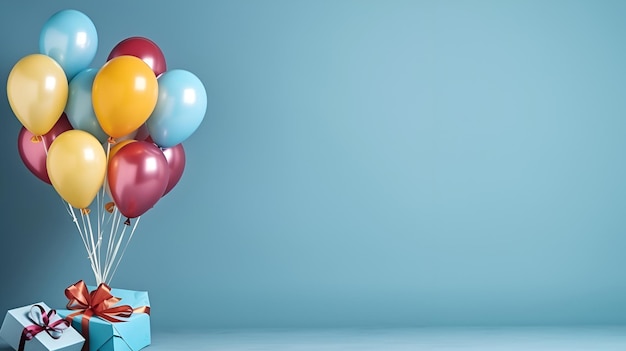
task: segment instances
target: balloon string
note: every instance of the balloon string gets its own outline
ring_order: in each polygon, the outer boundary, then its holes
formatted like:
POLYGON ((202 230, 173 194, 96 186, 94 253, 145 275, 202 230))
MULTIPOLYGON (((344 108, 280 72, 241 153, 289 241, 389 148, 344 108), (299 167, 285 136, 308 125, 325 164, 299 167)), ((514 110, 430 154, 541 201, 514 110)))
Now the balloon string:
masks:
POLYGON ((64 205, 66 208, 77 228, 82 240, 86 250, 91 264, 91 268, 94 274, 94 276, 97 276, 97 272, 94 263, 94 259, 91 253, 88 242, 85 235, 81 229, 80 225, 76 216, 73 208, 69 203, 65 202, 64 201, 64 205))
MULTIPOLYGON (((112 235, 113 234, 109 233, 107 243, 107 247, 104 266, 105 267, 107 266, 110 254, 111 248, 111 239, 112 235)), ((108 220, 111 220, 114 216, 115 218, 115 212, 113 212, 110 217, 112 217, 108 220)), ((113 220, 114 222, 114 219, 113 220)))
MULTIPOLYGON (((107 181, 107 167, 105 167, 105 173, 103 182, 102 187, 102 194, 100 197, 97 193, 97 205, 98 219, 97 223, 98 239, 98 259, 99 265, 102 264, 101 258, 102 258, 101 252, 102 242, 102 237, 103 231, 102 227, 104 224, 106 211, 102 210, 104 206, 105 196, 105 192, 107 181)), ((107 166, 110 152, 110 143, 107 143, 106 161, 107 166)), ((104 263, 106 266, 106 258, 104 263)), ((102 275, 100 278, 102 279, 102 275)))
POLYGON ((102 265, 101 258, 102 236, 101 223, 103 219, 103 217, 101 217, 101 207, 100 205, 101 201, 101 197, 98 192, 97 194, 96 192, 96 205, 97 209, 96 212, 97 216, 96 221, 97 245, 98 249, 97 256, 100 267, 102 265))
POLYGON ((87 211, 81 211, 81 216, 85 235, 89 234, 88 238, 91 245, 90 248, 90 255, 92 258, 93 264, 95 267, 94 272, 96 280, 98 286, 102 281, 100 272, 100 268, 98 264, 97 257, 96 247, 92 230, 91 231, 91 226, 88 213, 84 213, 87 211))
POLYGON ((86 250, 89 254, 90 249, 89 251, 88 245, 84 236, 74 212, 72 206, 61 198, 60 199, 61 203, 62 202, 64 207, 66 211, 72 219, 73 222, 76 226, 80 235, 86 250))
POLYGON ((116 257, 118 253, 121 244, 124 238, 126 229, 126 226, 123 226, 120 236, 115 247, 111 256, 111 259, 109 263, 105 269, 104 275, 105 279, 106 279, 116 257))
POLYGON ((44 136, 38 136, 41 140, 42 141, 42 145, 43 145, 46 156, 48 155, 48 146, 46 144, 45 138, 42 137, 44 136))
POLYGON ((105 261, 105 268, 109 266, 109 262, 110 262, 113 251, 117 230, 119 226, 119 221, 121 217, 118 212, 116 208, 114 208, 112 218, 110 231, 108 241, 107 253, 105 261))
POLYGON ((90 227, 87 223, 86 218, 90 212, 81 210, 81 217, 83 225, 83 230, 85 235, 87 239, 88 244, 90 244, 90 249, 89 247, 91 257, 93 257, 93 262, 95 270, 95 274, 96 283, 99 283, 99 270, 97 257, 96 250, 96 244, 94 241, 93 235, 90 227))
POLYGON ((94 236, 93 229, 90 218, 89 212, 86 212, 85 215, 86 218, 90 236, 93 247, 93 252, 94 252, 96 268, 98 272, 98 276, 96 280, 98 286, 102 281, 101 268, 100 255, 99 255, 101 243, 98 241, 98 237, 94 236), (93 244, 95 239, 95 245, 93 244))
POLYGON ((137 218, 134 225, 133 226, 130 236, 128 238, 119 258, 111 275, 111 276, 107 282, 110 285, 111 282, 123 257, 129 245, 129 244, 133 237, 138 224, 141 217, 137 217, 137 218))
POLYGON ((102 260, 101 262, 102 254, 101 256, 102 240, 102 234, 101 221, 102 223, 104 217, 101 217, 101 212, 102 212, 100 204, 100 198, 101 198, 97 192, 96 196, 97 216, 96 224, 97 226, 97 241, 98 251, 97 253, 98 263, 101 268, 102 264, 102 260))
POLYGON ((90 251, 85 237, 84 236, 74 212, 72 207, 68 203, 64 202, 64 205, 67 211, 72 218, 73 223, 75 224, 77 228, 82 240, 86 250, 89 254, 90 251))
POLYGON ((120 227, 120 223, 122 216, 116 208, 114 213, 116 217, 113 222, 112 225, 109 240, 110 243, 109 250, 105 265, 105 280, 106 282, 106 277, 110 268, 114 255, 115 245, 116 240, 117 242, 118 233, 123 236, 123 231, 119 231, 120 227))

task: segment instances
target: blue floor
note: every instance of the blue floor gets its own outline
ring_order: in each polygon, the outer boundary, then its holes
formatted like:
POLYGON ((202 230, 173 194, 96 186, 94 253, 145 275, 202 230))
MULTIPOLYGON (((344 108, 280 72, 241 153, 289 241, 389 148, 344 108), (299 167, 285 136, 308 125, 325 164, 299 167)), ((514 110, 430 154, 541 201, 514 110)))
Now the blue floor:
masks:
MULTIPOLYGON (((383 350, 388 351, 452 350, 511 351, 538 351, 549 350, 576 351, 580 350, 621 351, 626 350, 626 327, 605 327, 543 328, 535 327, 513 328, 480 328, 440 328, 394 329, 294 330, 252 330, 218 331, 177 333, 173 332, 166 333, 158 332, 153 333, 152 345, 145 350, 155 351, 194 350, 218 350, 222 351, 259 350, 284 351, 288 350, 305 351, 383 350)), ((0 351, 12 350, 5 344, 0 343, 0 351)))
POLYGON ((626 327, 611 327, 607 328, 451 328, 447 329, 433 328, 410 329, 360 330, 245 331, 215 332, 203 334, 155 334, 151 350, 270 350, 274 351, 293 350, 302 351, 325 350, 329 351, 358 350, 412 351, 419 350, 479 350, 484 351, 501 350, 569 350, 626 350, 626 327))

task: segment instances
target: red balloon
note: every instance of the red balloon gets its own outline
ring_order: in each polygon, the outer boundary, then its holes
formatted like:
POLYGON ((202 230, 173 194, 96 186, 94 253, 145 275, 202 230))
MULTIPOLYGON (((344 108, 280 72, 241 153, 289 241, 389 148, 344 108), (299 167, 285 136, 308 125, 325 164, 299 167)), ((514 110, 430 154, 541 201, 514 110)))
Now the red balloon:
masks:
POLYGON ((25 166, 37 177, 46 183, 51 184, 47 171, 46 161, 47 157, 47 150, 57 136, 66 131, 73 129, 64 112, 51 130, 39 138, 37 138, 23 126, 18 135, 18 152, 25 166))
POLYGON ((138 217, 154 206, 163 195, 168 184, 169 176, 169 169, 167 161, 163 153, 155 144, 144 141, 136 141, 123 146, 109 161, 108 168, 108 183, 114 203, 122 214, 129 218, 138 217))
POLYGON ((119 56, 128 55, 137 57, 141 59, 149 65, 155 74, 157 76, 166 71, 166 63, 164 55, 160 48, 152 41, 144 37, 131 37, 121 41, 113 48, 108 57, 107 61, 119 56))
POLYGON ((170 192, 179 181, 182 177, 185 166, 186 161, 185 152, 182 143, 170 148, 166 148, 162 149, 162 151, 167 160, 169 168, 169 179, 167 187, 163 196, 170 192))

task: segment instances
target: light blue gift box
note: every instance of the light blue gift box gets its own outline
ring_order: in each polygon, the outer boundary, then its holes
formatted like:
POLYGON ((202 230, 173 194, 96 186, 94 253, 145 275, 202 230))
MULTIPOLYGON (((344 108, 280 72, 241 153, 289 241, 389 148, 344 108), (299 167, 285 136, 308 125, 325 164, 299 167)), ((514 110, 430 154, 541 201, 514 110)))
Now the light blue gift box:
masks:
MULTIPOLYGON (((41 332, 35 336, 32 340, 26 341, 24 348, 25 351, 43 351, 47 350, 52 351, 80 351, 85 340, 74 328, 70 327, 64 330, 60 338, 56 339, 53 338, 45 332, 41 332)), ((47 313, 50 309, 44 302, 39 303, 9 310, 6 314, 4 321, 0 329, 0 337, 8 343, 13 349, 17 350, 20 343, 22 331, 26 326, 35 324, 28 316, 32 306, 37 305, 42 306, 47 313)))
MULTIPOLYGON (((93 315, 89 321, 89 336, 82 331, 81 321, 84 315, 79 315, 73 318, 72 322, 72 326, 82 334, 85 338, 89 340, 89 351, 137 351, 151 344, 150 319, 149 313, 134 313, 129 318, 122 322, 110 322, 93 315)), ((135 291, 111 288, 111 294, 122 300, 115 306, 122 305, 130 305, 134 309, 143 306, 150 306, 148 293, 143 291, 135 291)), ((76 312, 75 310, 70 310, 60 309, 56 312, 64 318, 76 312)), ((95 287, 89 285, 89 291, 93 291, 95 287)))

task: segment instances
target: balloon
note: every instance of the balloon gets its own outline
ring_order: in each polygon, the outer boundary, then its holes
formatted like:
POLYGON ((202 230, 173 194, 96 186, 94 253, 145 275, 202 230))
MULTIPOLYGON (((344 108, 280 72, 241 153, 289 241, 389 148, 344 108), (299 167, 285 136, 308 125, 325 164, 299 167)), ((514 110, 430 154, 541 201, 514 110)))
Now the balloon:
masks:
MULTIPOLYGON (((112 145, 112 146, 109 151, 108 160, 110 161, 121 148, 130 143, 137 141, 138 140, 130 139, 126 139, 128 140, 119 141, 112 145)), ((105 182, 105 190, 107 194, 110 198, 113 198, 108 182, 105 182)))
POLYGON ((51 184, 46 167, 46 156, 47 150, 58 135, 73 128, 64 113, 49 132, 42 136, 37 138, 24 127, 22 127, 18 135, 18 152, 25 166, 37 177, 46 183, 51 184))
POLYGON ((115 143, 110 149, 108 159, 111 160, 120 149, 126 145, 133 142, 135 142, 138 140, 128 139, 130 140, 126 140, 119 142, 115 143))
MULTIPOLYGON (((150 136, 146 125, 144 124, 139 128, 138 128, 136 132, 135 139, 138 140, 144 141, 148 139, 150 136)), ((150 140, 151 142, 153 141, 151 140, 150 140)))
POLYGON ((166 71, 158 79, 158 100, 153 112, 146 122, 147 127, 152 138, 156 144, 162 147, 172 147, 186 140, 199 126, 205 115, 207 107, 207 100, 206 91, 201 81, 194 74, 184 70, 177 70, 166 71))
POLYGON ((39 53, 52 57, 63 69, 69 81, 78 73, 89 66, 93 60, 96 54, 98 43, 98 37, 95 25, 88 16, 81 12, 76 10, 69 9, 57 12, 48 19, 41 30, 39 40, 39 53))
POLYGON ((145 122, 152 112, 156 104, 158 95, 158 82, 149 66, 139 58, 132 56, 119 56, 105 63, 95 77, 92 90, 93 107, 99 124, 107 135, 116 138, 126 135, 136 130, 145 122))
POLYGON ((68 83, 65 75, 58 63, 48 56, 40 54, 31 54, 20 59, 13 67, 9 74, 7 82, 7 93, 10 106, 16 116, 25 128, 33 134, 39 136, 46 134, 53 127, 60 117, 65 107, 68 95, 68 83))
POLYGON ((121 213, 128 218, 138 217, 154 206, 163 195, 168 184, 169 174, 168 164, 164 155, 155 144, 144 141, 135 141, 127 144, 121 148, 116 153, 109 161, 108 168, 108 183, 114 202, 121 213))
POLYGON ((67 103, 65 109, 68 118, 74 129, 80 129, 88 132, 98 139, 102 143, 106 141, 108 136, 103 130, 98 121, 93 109, 92 100, 92 88, 95 77, 98 72, 96 69, 90 68, 79 72, 69 83, 69 93, 67 103))
POLYGON ((136 130, 127 134, 116 139, 116 143, 127 140, 137 140, 136 138, 137 130, 136 130))
POLYGON ((163 149, 162 151, 166 158, 168 163, 169 171, 169 178, 167 187, 163 195, 164 196, 172 190, 182 177, 186 161, 185 152, 182 144, 179 144, 173 147, 163 149))
POLYGON ((89 206, 103 184, 106 170, 106 155, 99 141, 89 133, 81 130, 69 130, 59 135, 49 148, 47 159, 47 169, 52 185, 62 198, 74 207, 82 209, 89 206))
POLYGON ((163 53, 156 43, 144 37, 131 37, 123 40, 114 47, 108 56, 107 61, 119 56, 128 55, 137 57, 143 60, 153 71, 156 77, 157 76, 166 71, 166 62, 163 53))

